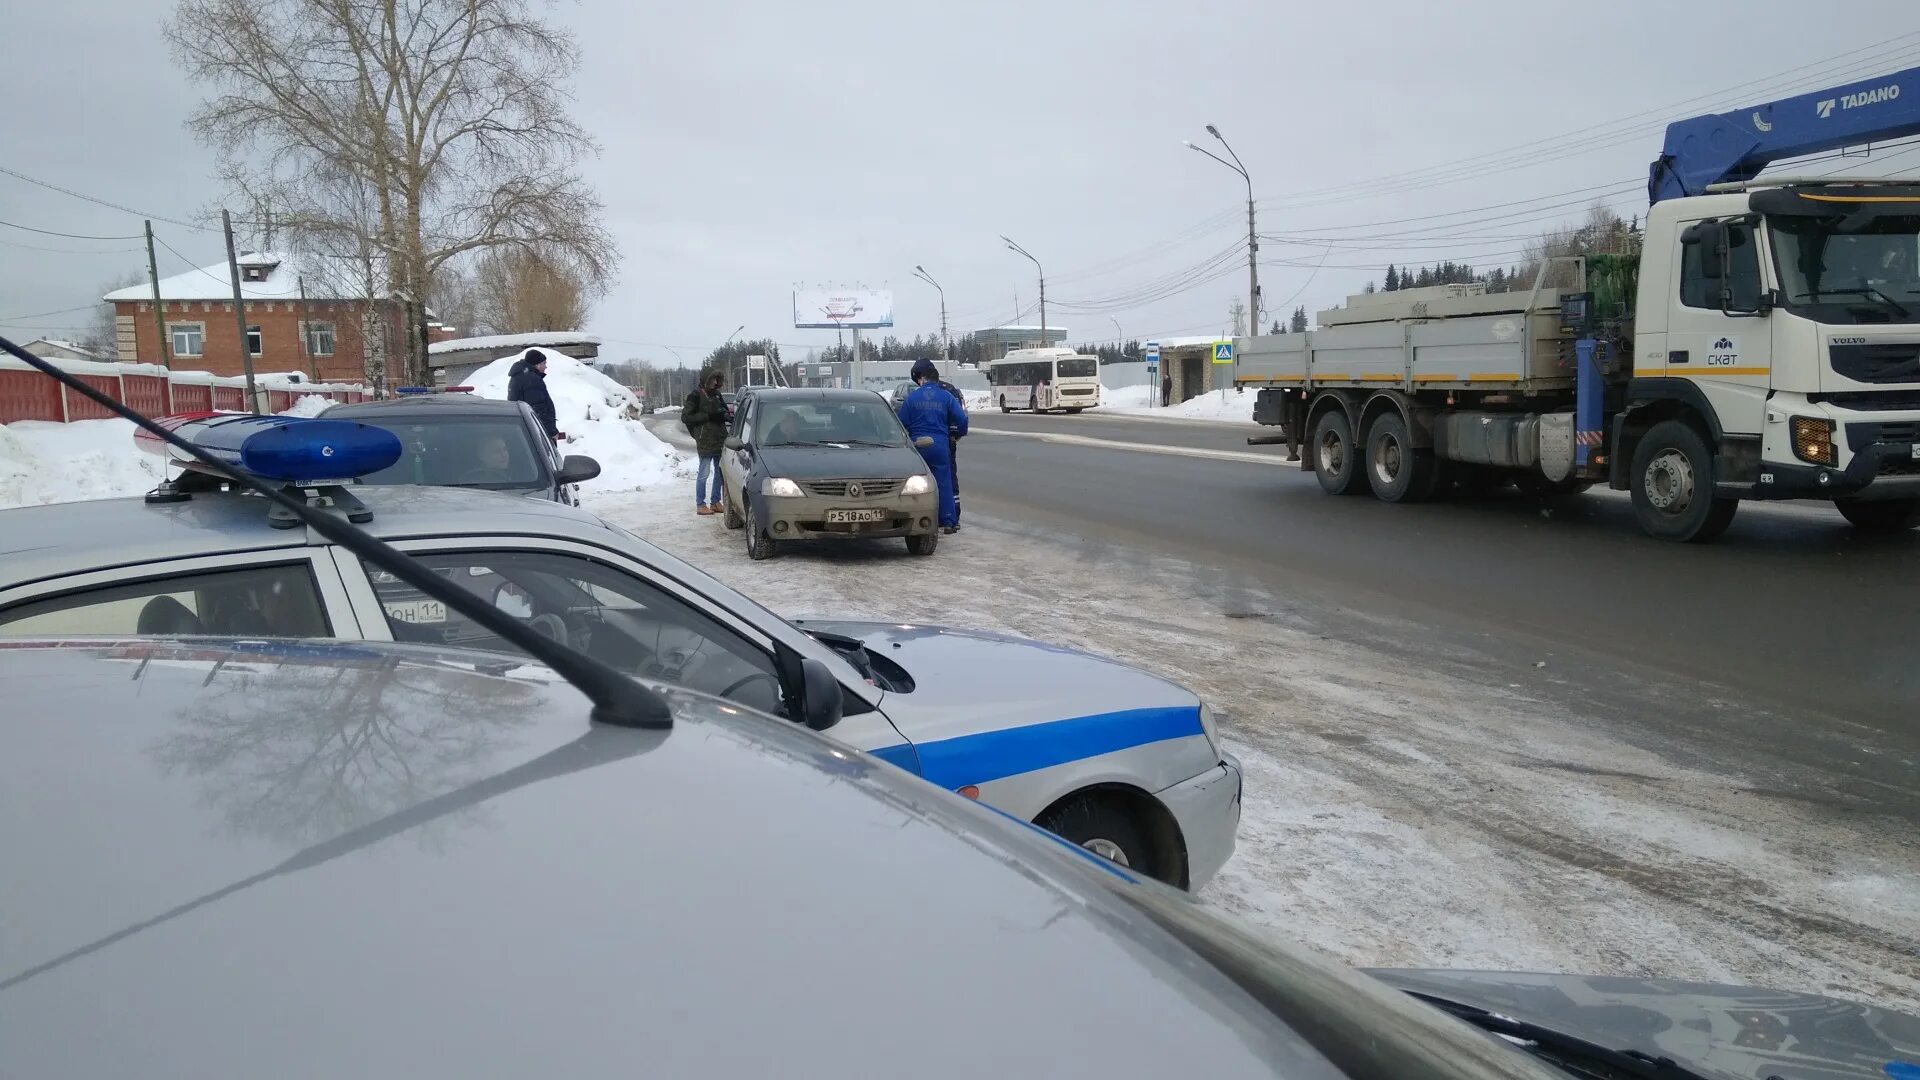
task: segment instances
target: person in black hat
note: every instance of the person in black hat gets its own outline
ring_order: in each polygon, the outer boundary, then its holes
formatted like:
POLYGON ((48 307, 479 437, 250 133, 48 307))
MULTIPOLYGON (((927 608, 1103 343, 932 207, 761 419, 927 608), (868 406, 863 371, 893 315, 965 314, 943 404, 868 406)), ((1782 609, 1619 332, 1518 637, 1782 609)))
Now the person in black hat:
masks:
POLYGON ((967 434, 968 416, 951 393, 940 386, 937 370, 929 359, 921 358, 915 362, 911 374, 916 385, 899 407, 898 416, 912 439, 928 438, 929 444, 919 449, 939 489, 939 520, 942 531, 949 534, 957 530, 957 509, 948 449, 950 440, 967 434))

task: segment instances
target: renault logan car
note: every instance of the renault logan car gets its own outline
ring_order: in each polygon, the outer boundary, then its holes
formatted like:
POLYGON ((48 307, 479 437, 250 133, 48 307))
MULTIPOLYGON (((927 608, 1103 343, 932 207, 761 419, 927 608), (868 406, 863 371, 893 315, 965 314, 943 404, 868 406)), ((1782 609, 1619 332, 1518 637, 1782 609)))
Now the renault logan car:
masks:
POLYGON ((747 393, 737 409, 721 460, 724 520, 728 528, 745 530, 749 555, 756 560, 773 556, 782 542, 903 537, 912 555, 932 555, 938 542, 938 494, 934 478, 886 400, 871 391, 826 389, 757 389, 747 393))
MULTIPOLYGON (((635 676, 688 687, 761 712, 793 718, 830 713, 831 737, 1168 882, 1198 888, 1228 860, 1240 815, 1241 769, 1221 745, 1208 709, 1190 690, 1106 658, 998 635, 927 626, 847 623, 796 626, 678 559, 581 509, 500 494, 442 487, 352 487, 368 519, 363 526, 547 637, 635 676), (835 701, 807 701, 803 662, 823 663, 833 674, 835 701)), ((51 634, 243 635, 390 640, 513 652, 508 642, 306 528, 277 527, 265 499, 216 490, 52 505, 0 510, 0 640, 51 634)))

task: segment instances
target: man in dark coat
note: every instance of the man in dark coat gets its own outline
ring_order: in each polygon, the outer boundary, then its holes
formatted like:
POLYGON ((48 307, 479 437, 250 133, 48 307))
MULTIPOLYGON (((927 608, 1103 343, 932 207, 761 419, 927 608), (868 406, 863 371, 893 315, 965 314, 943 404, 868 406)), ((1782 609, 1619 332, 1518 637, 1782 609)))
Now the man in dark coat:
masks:
MULTIPOLYGON (((954 494, 954 530, 958 529, 960 506, 957 475, 957 443, 964 433, 950 427, 948 440, 949 452, 948 462, 954 494)), ((961 391, 949 381, 939 377, 938 385, 952 396, 963 414, 965 413, 965 398, 961 391)), ((922 360, 931 367, 931 361, 922 360)))
POLYGON ((508 400, 525 402, 534 413, 548 437, 557 443, 564 438, 564 433, 558 430, 556 408, 545 382, 548 359, 545 352, 537 348, 529 348, 509 371, 508 400))
POLYGON ((731 421, 731 413, 721 393, 726 379, 721 370, 702 371, 700 383, 683 403, 682 422, 694 439, 699 462, 696 484, 697 513, 704 516, 721 513, 723 496, 720 458, 731 421))

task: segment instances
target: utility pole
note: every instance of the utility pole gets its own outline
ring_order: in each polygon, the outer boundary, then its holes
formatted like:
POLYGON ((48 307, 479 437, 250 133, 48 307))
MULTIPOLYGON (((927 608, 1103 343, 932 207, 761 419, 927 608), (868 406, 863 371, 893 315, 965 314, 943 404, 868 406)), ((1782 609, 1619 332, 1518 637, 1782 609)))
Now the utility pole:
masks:
POLYGON ((317 366, 317 360, 311 349, 311 317, 310 308, 304 286, 304 275, 298 275, 297 281, 300 297, 302 318, 299 332, 302 355, 306 358, 312 380, 316 383, 320 381, 317 366))
POLYGON ((1038 276, 1040 332, 1039 346, 1044 348, 1049 346, 1046 317, 1044 271, 1036 257, 1006 236, 1002 235, 1001 239, 1006 243, 1009 249, 1027 258, 1034 263, 1038 276))
POLYGON ((240 276, 234 242, 230 213, 223 208, 222 212, 223 228, 231 278, 234 309, 250 411, 258 415, 261 411, 254 376, 254 367, 247 339, 247 326, 240 276))
MULTIPOLYGON (((145 224, 146 247, 149 264, 150 283, 153 297, 155 331, 162 363, 167 369, 171 370, 171 349, 165 327, 164 306, 158 285, 157 268, 154 246, 154 239, 151 221, 147 220, 145 224)), ((137 336, 134 360, 138 361, 137 336)))
POLYGON ((1257 267, 1258 240, 1256 226, 1256 208, 1250 176, 1238 157, 1216 127, 1208 123, 1205 130, 1221 143, 1232 160, 1228 161, 1189 141, 1182 143, 1188 148, 1203 154, 1238 173, 1246 183, 1249 229, 1248 243, 1249 281, 1249 313, 1251 321, 1249 336, 1259 336, 1260 330, 1261 309, 1257 267))
POLYGON ((944 298, 944 291, 940 284, 927 273, 921 265, 915 267, 916 276, 935 287, 939 295, 941 314, 941 334, 945 362, 950 370, 953 361, 951 339, 948 331, 947 310, 944 298))

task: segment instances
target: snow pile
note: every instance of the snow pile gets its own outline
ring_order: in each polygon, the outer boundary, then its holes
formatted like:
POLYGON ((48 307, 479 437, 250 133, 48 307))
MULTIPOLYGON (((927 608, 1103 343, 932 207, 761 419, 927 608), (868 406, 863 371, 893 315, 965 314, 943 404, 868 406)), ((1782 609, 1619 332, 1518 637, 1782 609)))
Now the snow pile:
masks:
POLYGON ((571 345, 601 345, 601 337, 588 334, 571 332, 535 332, 522 334, 496 335, 452 339, 431 343, 428 347, 429 355, 472 350, 515 349, 529 347, 555 347, 571 345))
POLYGON ((992 408, 993 404, 993 395, 991 390, 963 390, 964 406, 968 412, 972 412, 992 408))
POLYGON ((336 402, 319 395, 300 395, 289 408, 278 415, 293 417, 316 417, 336 402))
POLYGON ((118 418, 65 423, 22 421, 0 427, 0 508, 137 495, 147 492, 162 480, 163 463, 158 456, 136 449, 132 422, 118 418))
POLYGON ((1234 389, 1214 390, 1166 408, 1157 407, 1156 389, 1146 386, 1131 386, 1105 392, 1101 411, 1169 418, 1251 423, 1257 394, 1234 389))
MULTIPOLYGON (((581 361, 548 350, 546 387, 554 402, 558 427, 568 437, 562 452, 591 456, 601 465, 601 474, 586 487, 608 490, 629 490, 652 486, 683 474, 683 458, 640 424, 641 407, 634 393, 581 361)), ((492 361, 464 381, 476 396, 506 400, 511 369, 518 355, 492 361)))

